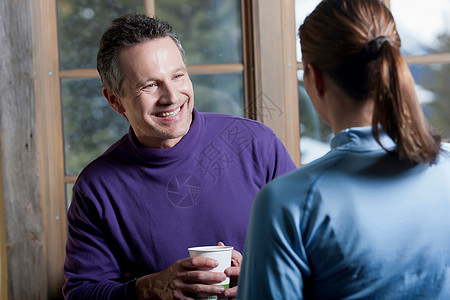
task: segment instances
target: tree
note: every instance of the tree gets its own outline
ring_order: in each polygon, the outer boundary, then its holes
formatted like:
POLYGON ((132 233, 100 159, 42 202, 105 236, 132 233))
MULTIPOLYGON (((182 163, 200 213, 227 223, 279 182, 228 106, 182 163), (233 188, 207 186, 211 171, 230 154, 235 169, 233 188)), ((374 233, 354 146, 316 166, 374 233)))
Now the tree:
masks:
MULTIPOLYGON (((449 83, 450 73, 450 63, 444 63, 444 64, 424 66, 426 70, 420 79, 421 85, 426 89, 433 92, 435 95, 435 100, 424 107, 424 111, 428 109, 431 111, 428 115, 429 121, 446 140, 450 140, 450 87, 449 83)), ((440 43, 436 52, 443 53, 450 53, 450 34, 441 34, 438 39, 440 43)))

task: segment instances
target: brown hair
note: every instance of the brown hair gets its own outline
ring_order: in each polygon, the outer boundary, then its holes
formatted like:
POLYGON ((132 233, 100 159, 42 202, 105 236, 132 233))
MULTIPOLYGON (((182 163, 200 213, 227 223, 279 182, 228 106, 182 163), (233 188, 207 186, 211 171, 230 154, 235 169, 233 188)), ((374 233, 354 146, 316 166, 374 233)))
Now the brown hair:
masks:
POLYGON ((118 64, 118 58, 121 51, 127 48, 135 46, 148 40, 165 37, 170 37, 174 42, 179 50, 184 62, 186 63, 185 54, 179 39, 170 24, 157 18, 138 13, 132 13, 123 15, 113 20, 111 25, 104 33, 101 38, 99 49, 97 56, 97 69, 103 84, 107 88, 120 95, 123 95, 122 86, 123 77, 118 64))
POLYGON ((416 95, 414 81, 410 72, 400 53, 401 42, 392 15, 387 7, 378 0, 323 0, 305 20, 299 29, 299 34, 303 60, 307 64, 312 63, 333 79, 354 101, 364 101, 370 98, 374 98, 374 109, 372 121, 372 132, 378 143, 384 148, 379 139, 379 123, 398 146, 396 151, 400 159, 405 159, 419 163, 433 163, 440 151, 440 145, 441 137, 434 134, 431 128, 427 124, 416 95))

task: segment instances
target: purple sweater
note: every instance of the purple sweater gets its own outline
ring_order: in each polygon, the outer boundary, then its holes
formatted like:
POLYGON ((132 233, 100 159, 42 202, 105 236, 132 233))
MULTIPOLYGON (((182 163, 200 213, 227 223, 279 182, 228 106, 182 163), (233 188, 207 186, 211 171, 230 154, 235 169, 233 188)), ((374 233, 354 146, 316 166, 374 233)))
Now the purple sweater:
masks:
POLYGON ((126 299, 126 282, 133 278, 163 270, 179 259, 189 257, 187 247, 206 245, 214 245, 221 241, 242 252, 244 244, 251 205, 256 194, 265 184, 276 177, 296 168, 282 143, 268 127, 258 122, 228 115, 196 112, 195 108, 193 122, 187 135, 174 148, 158 149, 144 147, 138 141, 132 129, 102 155, 87 166, 79 176, 73 190, 73 197, 68 213, 68 234, 64 272, 66 280, 63 290, 65 298, 76 299, 126 299))

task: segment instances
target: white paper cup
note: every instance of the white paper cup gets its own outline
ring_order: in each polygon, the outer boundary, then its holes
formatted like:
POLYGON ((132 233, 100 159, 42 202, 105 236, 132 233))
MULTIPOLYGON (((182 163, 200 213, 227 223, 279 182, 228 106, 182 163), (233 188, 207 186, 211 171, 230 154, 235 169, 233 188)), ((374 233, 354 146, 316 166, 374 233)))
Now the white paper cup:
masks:
MULTIPOLYGON (((200 247, 196 247, 188 248, 189 253, 191 257, 200 256, 212 258, 218 261, 219 265, 208 271, 215 272, 219 272, 223 273, 227 268, 231 266, 231 261, 233 246, 202 246, 200 247)), ((213 295, 214 296, 209 296, 201 297, 197 296, 197 300, 211 300, 222 299, 217 296, 213 295)), ((230 288, 229 287, 230 278, 228 277, 223 281, 213 285, 222 285, 226 289, 230 288)))

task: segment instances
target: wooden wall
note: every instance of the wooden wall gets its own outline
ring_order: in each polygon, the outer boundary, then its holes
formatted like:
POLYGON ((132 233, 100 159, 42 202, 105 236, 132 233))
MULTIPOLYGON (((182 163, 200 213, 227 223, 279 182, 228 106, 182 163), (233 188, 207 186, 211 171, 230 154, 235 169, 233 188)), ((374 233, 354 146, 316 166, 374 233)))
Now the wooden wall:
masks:
POLYGON ((4 237, 3 242, 0 238, 0 284, 0 299, 47 299, 47 264, 45 226, 45 214, 42 191, 42 182, 41 151, 39 123, 39 108, 37 104, 35 90, 36 79, 35 56, 35 44, 33 28, 34 22, 34 0, 9 0, 0 2, 0 160, 0 177, 2 181, 0 185, 0 217, 0 237, 4 237), (6 275, 3 271, 4 265, 7 270, 6 275), (4 286, 7 279, 7 288, 4 286), (3 260, 7 257, 7 263, 3 260))
MULTIPOLYGON (((7 299, 7 285, 8 281, 7 272, 7 267, 6 244, 6 237, 4 216, 3 186, 2 185, 3 180, 2 177, 2 171, 1 173, 2 168, 1 151, 0 152, 0 299, 7 299)), ((0 141, 0 149, 1 147, 1 139, 0 141)))

